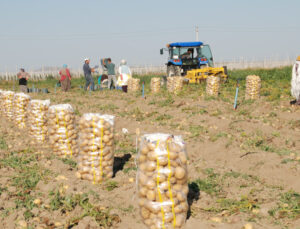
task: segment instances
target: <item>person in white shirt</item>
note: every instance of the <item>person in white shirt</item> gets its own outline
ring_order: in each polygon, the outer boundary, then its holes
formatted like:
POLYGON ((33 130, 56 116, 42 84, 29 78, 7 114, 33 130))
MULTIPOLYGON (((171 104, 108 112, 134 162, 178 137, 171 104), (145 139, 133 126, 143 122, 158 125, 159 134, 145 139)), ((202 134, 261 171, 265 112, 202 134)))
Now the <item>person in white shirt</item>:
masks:
POLYGON ((292 96, 296 99, 296 104, 299 105, 300 105, 300 56, 298 56, 294 65, 293 66, 292 74, 291 85, 291 92, 292 96))
POLYGON ((127 67, 127 63, 126 60, 122 59, 119 68, 119 72, 118 83, 117 81, 118 86, 122 87, 123 92, 127 93, 128 81, 132 76, 131 70, 130 69, 128 65, 127 67))

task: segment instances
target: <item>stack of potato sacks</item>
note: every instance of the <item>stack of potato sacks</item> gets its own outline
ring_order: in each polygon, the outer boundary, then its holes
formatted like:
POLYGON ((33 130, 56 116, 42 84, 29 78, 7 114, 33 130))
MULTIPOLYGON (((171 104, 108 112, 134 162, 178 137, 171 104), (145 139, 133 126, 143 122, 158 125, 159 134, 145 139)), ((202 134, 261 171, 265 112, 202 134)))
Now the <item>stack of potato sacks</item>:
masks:
POLYGON ((182 89, 183 88, 183 84, 184 80, 183 77, 179 76, 176 76, 172 77, 168 77, 167 80, 167 90, 172 93, 178 94, 182 89))
POLYGON ((130 78, 128 81, 128 91, 131 92, 136 92, 140 90, 140 79, 134 78, 130 78))
POLYGON ((14 121, 17 126, 21 129, 25 128, 26 126, 27 108, 29 104, 30 100, 30 96, 23 93, 16 93, 14 96, 13 105, 14 103, 14 121))
POLYGON ((31 100, 28 107, 27 116, 27 124, 29 131, 30 136, 38 143, 44 143, 47 138, 47 134, 48 130, 47 125, 47 119, 48 111, 50 104, 50 100, 31 100))
POLYGON ((208 76, 206 80, 206 93, 208 96, 212 96, 217 97, 219 93, 220 82, 220 78, 215 76, 208 76))
POLYGON ((151 229, 174 228, 180 228, 184 225, 188 209, 187 197, 188 191, 187 156, 185 150, 185 144, 180 136, 174 136, 166 134, 161 134, 156 134, 144 135, 141 140, 140 151, 138 157, 139 169, 137 175, 139 202, 141 215, 145 224, 151 229))
POLYGON ((150 85, 152 94, 153 93, 158 93, 160 90, 161 85, 161 81, 160 78, 156 77, 152 78, 151 79, 151 83, 150 85))
POLYGON ((260 96, 261 80, 259 76, 254 75, 250 75, 246 77, 246 89, 245 98, 246 100, 250 99, 255 100, 253 99, 258 99, 260 96))
POLYGON ((11 121, 13 120, 13 101, 14 95, 15 93, 11 91, 3 91, 3 95, 2 99, 3 98, 2 102, 3 110, 4 115, 11 121))
POLYGON ((100 183, 104 180, 113 176, 114 150, 114 116, 106 115, 102 115, 95 113, 88 113, 83 115, 79 122, 79 143, 80 155, 78 158, 79 162, 78 167, 77 177, 82 179, 91 181, 95 184, 96 183, 100 183))
POLYGON ((62 157, 68 157, 77 156, 78 152, 77 143, 77 133, 75 125, 75 114, 73 109, 70 104, 61 104, 57 105, 49 106, 48 119, 48 130, 50 142, 53 151, 57 156, 62 157))

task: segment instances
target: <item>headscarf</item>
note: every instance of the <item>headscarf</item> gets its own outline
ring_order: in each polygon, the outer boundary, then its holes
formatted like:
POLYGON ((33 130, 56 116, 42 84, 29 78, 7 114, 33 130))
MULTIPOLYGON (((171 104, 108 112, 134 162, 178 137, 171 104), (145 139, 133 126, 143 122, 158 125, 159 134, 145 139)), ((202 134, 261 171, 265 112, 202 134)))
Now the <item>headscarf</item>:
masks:
POLYGON ((123 66, 121 65, 126 65, 127 63, 125 59, 122 59, 120 65, 123 66))

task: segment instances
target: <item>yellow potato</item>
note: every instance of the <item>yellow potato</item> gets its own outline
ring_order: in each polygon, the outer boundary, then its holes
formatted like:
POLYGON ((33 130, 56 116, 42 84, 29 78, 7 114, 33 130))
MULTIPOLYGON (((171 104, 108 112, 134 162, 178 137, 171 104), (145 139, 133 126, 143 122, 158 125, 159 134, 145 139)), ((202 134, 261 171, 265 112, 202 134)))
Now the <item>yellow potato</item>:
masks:
POLYGON ((148 200, 153 201, 155 200, 156 196, 155 197, 155 192, 151 190, 148 190, 147 195, 146 196, 148 200))
POLYGON ((178 179, 183 179, 184 178, 186 174, 185 169, 184 169, 181 167, 176 167, 175 172, 175 177, 178 179))
POLYGON ((179 159, 185 166, 187 164, 187 160, 186 153, 182 151, 180 152, 179 153, 179 159))
POLYGON ((150 211, 144 207, 142 207, 141 210, 141 214, 144 219, 148 219, 150 216, 150 211))
POLYGON ((148 158, 144 155, 140 155, 138 159, 140 164, 141 163, 142 163, 146 161, 147 159, 148 158))
POLYGON ((148 162, 147 165, 147 171, 150 172, 154 171, 157 167, 156 163, 154 162, 148 162))
POLYGON ((145 148, 142 148, 141 153, 143 154, 147 154, 149 151, 147 147, 143 147, 145 148))
POLYGON ((138 204, 140 205, 138 206, 144 206, 146 204, 147 200, 148 199, 143 198, 139 198, 138 204))
POLYGON ((156 187, 156 183, 152 180, 149 179, 146 184, 147 188, 150 189, 154 189, 156 187))

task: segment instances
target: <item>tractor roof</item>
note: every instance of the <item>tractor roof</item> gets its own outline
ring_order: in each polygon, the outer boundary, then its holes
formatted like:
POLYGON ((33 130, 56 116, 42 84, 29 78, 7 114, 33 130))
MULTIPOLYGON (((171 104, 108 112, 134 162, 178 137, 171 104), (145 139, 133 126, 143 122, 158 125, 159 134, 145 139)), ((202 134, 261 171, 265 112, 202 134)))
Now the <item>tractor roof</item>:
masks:
POLYGON ((204 44, 202 43, 204 42, 178 42, 174 43, 170 43, 169 46, 170 47, 198 47, 204 44))

